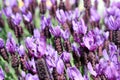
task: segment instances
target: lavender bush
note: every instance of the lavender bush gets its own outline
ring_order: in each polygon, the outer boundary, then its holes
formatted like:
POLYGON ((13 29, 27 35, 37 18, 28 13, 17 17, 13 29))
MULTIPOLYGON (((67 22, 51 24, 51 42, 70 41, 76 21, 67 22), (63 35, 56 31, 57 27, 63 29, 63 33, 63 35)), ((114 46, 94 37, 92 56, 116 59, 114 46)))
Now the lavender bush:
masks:
POLYGON ((120 22, 120 2, 115 0, 0 0, 0 80, 120 80, 120 22))

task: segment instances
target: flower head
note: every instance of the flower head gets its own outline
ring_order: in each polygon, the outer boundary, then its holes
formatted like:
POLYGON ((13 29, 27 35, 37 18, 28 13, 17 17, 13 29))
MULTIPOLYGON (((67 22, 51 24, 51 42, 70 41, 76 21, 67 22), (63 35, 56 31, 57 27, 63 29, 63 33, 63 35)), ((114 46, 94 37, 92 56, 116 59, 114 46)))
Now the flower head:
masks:
POLYGON ((2 38, 0 38, 0 48, 3 48, 4 46, 4 42, 2 38))
POLYGON ((14 14, 11 15, 13 23, 16 25, 19 25, 22 19, 21 15, 18 13, 14 14))
POLYGON ((25 55, 25 51, 23 45, 21 45, 17 50, 20 56, 21 57, 25 55))
POLYGON ((56 27, 53 28, 53 26, 50 30, 51 34, 52 34, 57 37, 59 36, 60 38, 61 34, 61 30, 60 26, 56 26, 56 27))
POLYGON ((29 10, 27 13, 23 14, 23 17, 25 21, 30 22, 32 21, 32 14, 29 10))
POLYGON ((10 53, 14 53, 16 50, 16 44, 14 39, 13 38, 11 33, 8 33, 8 38, 6 44, 6 48, 10 53))
POLYGON ((75 67, 71 67, 67 68, 67 73, 70 79, 75 80, 84 80, 79 70, 75 67))
POLYGON ((70 53, 66 52, 63 52, 60 57, 61 57, 61 60, 62 58, 65 63, 71 62, 70 61, 71 57, 70 53))

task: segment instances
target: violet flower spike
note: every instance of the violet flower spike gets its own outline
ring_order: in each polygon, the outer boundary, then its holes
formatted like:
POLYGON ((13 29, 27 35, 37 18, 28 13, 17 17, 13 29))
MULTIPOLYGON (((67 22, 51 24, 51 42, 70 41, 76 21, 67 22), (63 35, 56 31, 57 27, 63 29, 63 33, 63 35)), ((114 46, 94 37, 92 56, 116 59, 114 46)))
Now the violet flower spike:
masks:
POLYGON ((75 67, 71 67, 67 68, 67 73, 70 79, 75 80, 84 80, 79 70, 75 67))
POLYGON ((6 16, 8 18, 12 15, 12 11, 11 7, 7 7, 2 10, 2 11, 6 16))
POLYGON ((70 62, 71 57, 70 53, 67 52, 63 52, 60 56, 61 59, 66 63, 70 62))
POLYGON ((1 37, 0 40, 0 49, 4 47, 4 41, 1 37))
POLYGON ((24 46, 22 44, 17 50, 20 56, 21 57, 25 55, 25 53, 24 46))
POLYGON ((0 70, 0 80, 4 80, 5 79, 5 75, 1 67, 0 70))
POLYGON ((11 33, 8 33, 8 38, 6 44, 6 48, 11 54, 15 52, 16 50, 16 44, 14 39, 13 38, 11 33))
POLYGON ((18 13, 14 14, 11 15, 13 23, 16 25, 19 25, 22 19, 21 15, 18 13))
POLYGON ((56 65, 57 71, 60 75, 64 73, 64 64, 62 60, 62 59, 59 58, 56 65))
POLYGON ((66 31, 61 30, 62 36, 64 40, 65 40, 69 39, 70 35, 70 33, 68 29, 64 30, 66 31))
POLYGON ((32 14, 29 10, 26 14, 23 14, 23 18, 28 22, 31 22, 32 20, 32 14))
POLYGON ((50 30, 51 34, 52 34, 57 37, 60 36, 61 36, 61 30, 60 26, 55 26, 57 27, 52 28, 54 27, 50 28, 50 30))

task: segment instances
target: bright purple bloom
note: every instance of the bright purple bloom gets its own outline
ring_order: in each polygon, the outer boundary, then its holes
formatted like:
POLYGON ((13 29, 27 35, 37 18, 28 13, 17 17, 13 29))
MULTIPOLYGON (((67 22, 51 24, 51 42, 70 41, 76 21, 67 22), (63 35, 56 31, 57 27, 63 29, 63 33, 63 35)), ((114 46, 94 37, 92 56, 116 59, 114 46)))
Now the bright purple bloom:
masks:
POLYGON ((19 14, 21 13, 15 13, 17 14, 13 14, 11 15, 13 23, 16 25, 19 25, 22 19, 21 15, 19 14))
POLYGON ((17 0, 8 0, 10 8, 11 7, 13 7, 17 5, 17 0))
POLYGON ((79 70, 75 67, 71 67, 67 68, 67 73, 70 79, 73 80, 84 80, 79 70))
POLYGON ((12 14, 12 8, 11 7, 7 7, 2 10, 6 17, 10 17, 12 14))
POLYGON ((97 74, 93 69, 92 64, 89 62, 87 65, 87 67, 89 71, 92 75, 96 77, 97 75, 97 74))
POLYGON ((57 26, 53 28, 52 26, 50 29, 51 34, 52 34, 57 37, 60 36, 61 36, 61 30, 60 26, 57 26))
POLYGON ((61 9, 62 10, 57 10, 56 13, 57 20, 62 24, 66 22, 67 18, 65 12, 61 9))
POLYGON ((79 34, 86 34, 87 30, 87 27, 86 27, 83 19, 81 19, 80 22, 78 22, 72 21, 73 26, 73 30, 79 34))
POLYGON ((33 75, 29 73, 27 73, 25 77, 25 80, 39 80, 38 75, 34 74, 36 75, 33 75))
POLYGON ((63 60, 59 58, 56 65, 57 71, 59 75, 60 73, 60 75, 64 73, 64 64, 63 60))
POLYGON ((5 79, 5 75, 1 67, 0 70, 0 80, 4 80, 5 79))
POLYGON ((95 22, 99 22, 100 20, 100 16, 97 12, 95 8, 91 8, 90 10, 91 14, 91 16, 90 20, 95 22))
POLYGON ((25 21, 30 22, 32 21, 32 14, 29 10, 27 13, 23 14, 23 17, 25 21))
POLYGON ((70 62, 71 57, 70 53, 67 52, 63 52, 60 56, 61 59, 66 63, 70 62))
POLYGON ((63 39, 65 40, 69 39, 70 35, 70 33, 68 29, 67 28, 64 32, 63 30, 61 31, 63 39))
POLYGON ((33 39, 29 37, 27 37, 25 41, 25 44, 31 56, 32 54, 33 57, 37 57, 38 56, 37 53, 37 48, 36 44, 35 44, 33 39))
POLYGON ((0 39, 0 48, 3 48, 4 46, 4 41, 1 37, 0 39))
POLYGON ((23 45, 21 45, 17 50, 20 56, 21 57, 25 55, 25 50, 23 45))
POLYGON ((6 48, 11 54, 14 53, 15 53, 16 49, 16 43, 14 39, 13 38, 11 33, 8 33, 8 38, 6 44, 6 48))

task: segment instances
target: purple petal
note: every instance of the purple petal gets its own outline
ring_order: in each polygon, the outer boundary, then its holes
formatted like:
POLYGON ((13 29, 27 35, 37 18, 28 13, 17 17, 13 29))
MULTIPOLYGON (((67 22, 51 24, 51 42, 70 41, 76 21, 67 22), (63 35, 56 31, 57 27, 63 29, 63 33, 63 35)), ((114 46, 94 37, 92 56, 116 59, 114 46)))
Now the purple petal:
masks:
POLYGON ((0 39, 0 48, 3 48, 4 46, 4 41, 1 37, 0 39))
POLYGON ((60 55, 61 59, 63 59, 65 63, 66 63, 70 62, 71 57, 70 53, 66 52, 64 52, 60 55))

